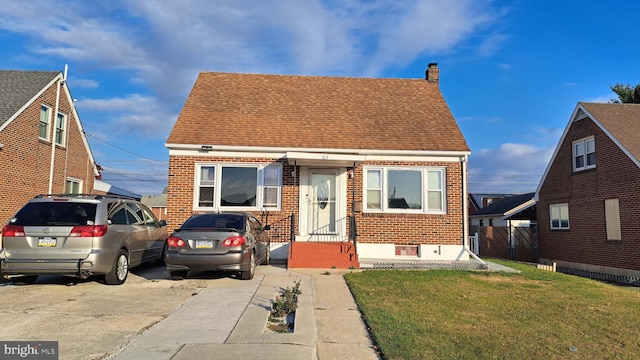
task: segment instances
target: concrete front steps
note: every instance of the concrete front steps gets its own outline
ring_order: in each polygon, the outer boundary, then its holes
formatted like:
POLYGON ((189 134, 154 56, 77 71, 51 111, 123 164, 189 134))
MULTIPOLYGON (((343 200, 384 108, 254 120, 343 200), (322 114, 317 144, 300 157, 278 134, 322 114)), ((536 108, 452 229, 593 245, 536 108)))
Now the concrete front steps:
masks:
POLYGON ((290 243, 288 258, 288 268, 314 268, 359 269, 360 265, 358 259, 358 255, 356 254, 354 244, 350 242, 294 242, 290 243))

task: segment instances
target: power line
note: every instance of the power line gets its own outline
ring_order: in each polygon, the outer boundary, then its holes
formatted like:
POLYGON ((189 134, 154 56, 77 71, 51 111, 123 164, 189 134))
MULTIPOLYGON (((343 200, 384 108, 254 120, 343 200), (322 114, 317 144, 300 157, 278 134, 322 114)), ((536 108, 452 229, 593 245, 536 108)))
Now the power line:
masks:
POLYGON ((102 181, 106 181, 129 182, 165 182, 168 180, 162 180, 146 179, 142 179, 138 180, 134 179, 118 179, 114 178, 112 179, 108 178, 106 179, 102 179, 102 181))
POLYGON ((85 132, 85 136, 86 135, 113 147, 114 147, 120 150, 136 156, 145 159, 156 162, 165 164, 169 162, 149 158, 144 156, 125 149, 110 143, 91 134, 87 132, 85 132))
POLYGON ((149 162, 145 159, 132 159, 130 160, 102 160, 101 163, 123 163, 127 162, 136 163, 145 163, 149 162))

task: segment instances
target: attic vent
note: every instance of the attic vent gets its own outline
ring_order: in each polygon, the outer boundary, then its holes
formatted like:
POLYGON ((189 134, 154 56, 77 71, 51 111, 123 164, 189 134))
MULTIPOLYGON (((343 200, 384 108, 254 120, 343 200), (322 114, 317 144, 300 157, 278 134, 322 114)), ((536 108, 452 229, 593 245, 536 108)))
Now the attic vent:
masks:
POLYGON ((579 109, 575 117, 574 121, 578 121, 586 118, 589 116, 581 109, 579 109))

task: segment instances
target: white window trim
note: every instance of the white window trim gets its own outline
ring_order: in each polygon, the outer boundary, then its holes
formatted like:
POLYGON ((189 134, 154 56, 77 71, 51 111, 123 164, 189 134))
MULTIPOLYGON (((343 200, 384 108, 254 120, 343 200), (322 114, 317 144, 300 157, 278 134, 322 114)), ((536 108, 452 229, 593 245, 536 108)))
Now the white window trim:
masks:
POLYGON ((387 166, 363 166, 363 204, 362 208, 364 213, 386 213, 441 214, 447 214, 446 176, 446 167, 434 167, 430 166, 420 167, 413 167, 407 166, 403 167, 387 166), (388 203, 387 174, 388 170, 402 170, 421 171, 422 185, 421 189, 422 205, 422 209, 397 209, 388 207, 388 203), (367 209, 367 171, 371 170, 381 170, 382 174, 381 185, 381 209, 367 209), (442 210, 428 210, 428 192, 430 191, 427 186, 428 182, 427 171, 439 171, 441 175, 441 180, 442 188, 439 190, 442 194, 442 210))
POLYGON ((79 192, 77 193, 82 193, 83 185, 83 180, 69 177, 67 177, 65 183, 65 194, 67 191, 67 187, 68 183, 77 183, 78 185, 79 192))
POLYGON ((590 165, 587 164, 587 142, 593 141, 594 145, 594 154, 595 152, 595 139, 593 135, 589 137, 583 138, 572 142, 572 163, 573 171, 576 172, 594 168, 596 167, 596 164, 590 165), (584 166, 580 167, 576 167, 576 160, 575 162, 577 156, 576 151, 576 145, 582 143, 584 150, 584 154, 581 155, 584 156, 584 166))
POLYGON ((55 118, 53 140, 56 145, 65 146, 66 146, 66 144, 67 128, 66 130, 67 117, 64 113, 58 112, 58 114, 55 118), (59 142, 58 143, 57 138, 58 130, 60 129, 62 133, 61 136, 61 141, 59 142), (62 116, 61 127, 58 127, 58 116, 62 116))
MULTIPOLYGON (((282 164, 278 163, 272 163, 268 164, 262 163, 233 163, 219 162, 209 163, 199 162, 195 164, 194 172, 193 205, 193 210, 204 211, 281 211, 282 203, 282 164), (223 167, 239 167, 256 168, 258 173, 256 196, 256 206, 252 207, 236 206, 220 206, 222 177, 221 176, 223 167), (203 207, 199 206, 200 172, 201 167, 215 167, 214 198, 214 207, 203 207), (268 167, 278 168, 278 184, 277 207, 263 207, 264 186, 264 175, 263 170, 268 167)), ((273 185, 268 186, 273 188, 273 185)))
POLYGON ((569 214, 568 203, 557 203, 555 204, 550 204, 549 207, 549 223, 550 229, 555 230, 566 230, 570 229, 570 218, 569 214), (553 208, 557 208, 561 209, 562 207, 566 207, 567 209, 567 222, 569 224, 565 227, 562 226, 562 219, 563 218, 559 217, 558 226, 553 227, 553 208))
POLYGON ((38 126, 38 138, 46 141, 50 141, 51 131, 51 120, 52 108, 44 104, 41 104, 41 110, 40 114, 42 114, 42 108, 46 108, 48 117, 47 122, 46 131, 46 135, 44 138, 40 136, 39 132, 40 128, 40 121, 39 119, 38 126))

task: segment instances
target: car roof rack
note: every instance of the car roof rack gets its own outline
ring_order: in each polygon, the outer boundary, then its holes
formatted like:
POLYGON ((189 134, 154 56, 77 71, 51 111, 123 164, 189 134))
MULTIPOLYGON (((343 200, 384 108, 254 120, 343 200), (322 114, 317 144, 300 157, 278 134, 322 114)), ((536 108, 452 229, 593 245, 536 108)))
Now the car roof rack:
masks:
POLYGON ((137 198, 128 196, 111 194, 105 194, 107 195, 99 194, 73 193, 66 193, 64 194, 40 194, 34 197, 37 198, 50 198, 57 197, 82 198, 86 198, 97 199, 97 200, 105 198, 112 198, 130 200, 138 200, 137 198))

